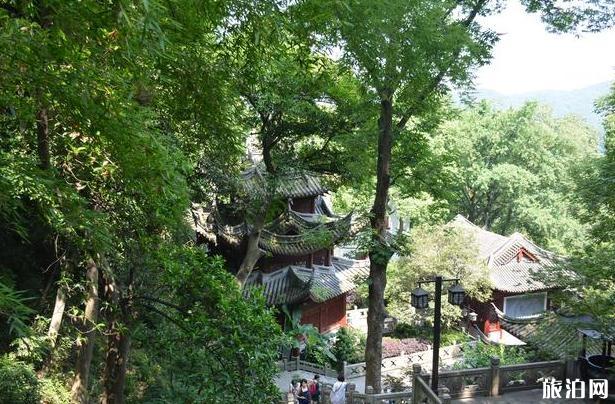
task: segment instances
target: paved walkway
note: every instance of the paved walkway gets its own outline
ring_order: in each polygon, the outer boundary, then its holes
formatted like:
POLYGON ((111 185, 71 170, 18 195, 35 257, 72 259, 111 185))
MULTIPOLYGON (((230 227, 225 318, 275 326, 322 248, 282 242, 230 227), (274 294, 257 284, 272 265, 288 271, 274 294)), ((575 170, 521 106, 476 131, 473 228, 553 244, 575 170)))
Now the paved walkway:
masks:
POLYGON ((542 399, 542 389, 536 389, 534 390, 528 390, 511 393, 507 393, 497 397, 480 397, 461 399, 452 400, 451 403, 460 404, 460 403, 483 404, 490 404, 494 403, 501 404, 559 404, 563 403, 574 404, 581 404, 590 403, 594 402, 590 400, 574 399, 542 399))
MULTIPOLYGON (((303 371, 285 371, 278 374, 275 380, 275 382, 279 389, 284 392, 288 390, 288 387, 294 375, 298 375, 300 379, 303 378, 310 381, 315 374, 303 371)), ((355 384, 356 391, 363 393, 365 390, 365 376, 359 376, 361 377, 347 378, 346 382, 355 384)), ((397 377, 406 376, 406 372, 407 368, 403 367, 401 368, 391 369, 383 371, 382 375, 389 375, 397 377)), ((452 358, 441 361, 443 365, 440 370, 447 370, 452 368, 453 364, 459 360, 459 358, 452 358)), ((332 384, 336 381, 336 379, 327 377, 321 375, 321 382, 332 384)), ((431 363, 426 363, 422 365, 423 372, 430 373, 431 371, 431 363)), ((411 380, 407 377, 405 381, 407 385, 411 385, 411 380)))

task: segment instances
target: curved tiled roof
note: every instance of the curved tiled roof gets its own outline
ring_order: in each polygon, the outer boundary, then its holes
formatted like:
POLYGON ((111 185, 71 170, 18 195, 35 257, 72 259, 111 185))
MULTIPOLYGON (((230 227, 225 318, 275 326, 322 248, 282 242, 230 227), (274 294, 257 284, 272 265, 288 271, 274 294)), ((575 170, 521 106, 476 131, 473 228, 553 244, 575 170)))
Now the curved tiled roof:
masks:
POLYGON ((522 292, 546 290, 550 288, 532 275, 539 273, 545 269, 544 263, 536 262, 517 262, 513 260, 505 265, 490 266, 489 269, 490 280, 496 289, 507 292, 522 292))
MULTIPOLYGON (((561 316, 552 312, 548 312, 540 316, 530 319, 513 319, 507 316, 492 304, 503 328, 518 338, 540 350, 544 351, 553 356, 564 358, 577 355, 580 349, 578 331, 579 327, 587 327, 592 325, 591 321, 581 318, 570 318, 561 316)), ((599 341, 593 340, 587 340, 587 352, 595 354, 599 353, 601 349, 601 345, 599 341)))
MULTIPOLYGON (((315 175, 302 171, 290 171, 281 174, 275 178, 275 190, 281 196, 287 198, 295 198, 315 196, 323 194, 328 191, 321 184, 319 178, 315 175)), ((265 179, 268 175, 263 164, 255 164, 241 173, 245 189, 248 193, 261 191, 265 185, 265 179)))
POLYGON ((451 223, 453 225, 469 231, 474 236, 479 249, 479 256, 482 258, 488 259, 491 254, 506 242, 509 238, 483 229, 471 222, 462 215, 457 215, 451 223))
POLYGON ((474 224, 461 215, 457 215, 451 224, 469 232, 474 236, 479 250, 479 256, 487 261, 490 279, 494 289, 507 292, 522 293, 545 290, 550 288, 538 279, 540 274, 552 268, 558 258, 555 254, 539 247, 519 233, 514 233, 507 237, 485 230, 474 224))
MULTIPOLYGON (((302 215, 291 211, 284 214, 262 230, 259 242, 259 247, 264 250, 279 255, 305 255, 329 247, 348 234, 351 225, 352 213, 342 218, 321 222, 314 218, 307 219, 302 215), (297 230, 300 234, 283 234, 291 229, 297 230)), ((249 231, 247 224, 229 225, 223 224, 223 220, 218 214, 214 212, 215 228, 216 233, 232 244, 238 244, 249 231)))
POLYGON ((352 260, 333 257, 331 266, 315 265, 311 268, 300 266, 292 265, 281 268, 272 273, 266 274, 256 271, 249 276, 244 286, 244 295, 249 295, 251 289, 255 287, 261 287, 269 305, 274 305, 298 303, 309 298, 316 302, 322 302, 330 299, 352 290, 369 275, 369 262, 365 260, 352 260))

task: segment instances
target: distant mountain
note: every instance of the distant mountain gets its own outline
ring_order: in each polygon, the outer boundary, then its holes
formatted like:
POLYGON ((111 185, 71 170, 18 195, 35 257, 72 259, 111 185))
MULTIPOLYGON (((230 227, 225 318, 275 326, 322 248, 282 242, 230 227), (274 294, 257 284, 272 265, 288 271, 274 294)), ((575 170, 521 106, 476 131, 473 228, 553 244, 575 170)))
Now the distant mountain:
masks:
POLYGON ((557 116, 562 116, 568 114, 575 114, 585 118, 590 125, 603 132, 601 117, 594 112, 594 105, 595 101, 609 92, 611 83, 606 82, 579 89, 571 90, 551 90, 531 92, 509 95, 502 94, 492 90, 482 89, 476 89, 472 96, 477 99, 486 99, 492 101, 497 106, 501 108, 518 107, 527 101, 534 100, 551 106, 557 116))

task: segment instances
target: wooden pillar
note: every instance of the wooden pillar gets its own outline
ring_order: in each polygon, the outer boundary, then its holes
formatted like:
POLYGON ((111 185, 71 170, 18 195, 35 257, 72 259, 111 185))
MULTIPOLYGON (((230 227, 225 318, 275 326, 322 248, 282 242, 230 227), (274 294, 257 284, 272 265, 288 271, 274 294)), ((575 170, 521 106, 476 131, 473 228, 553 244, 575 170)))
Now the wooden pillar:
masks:
POLYGON ((500 374, 500 359, 497 357, 491 357, 490 378, 490 385, 489 396, 499 396, 500 374))
POLYGON ((579 340, 581 348, 579 354, 580 357, 585 357, 586 355, 586 348, 587 342, 586 335, 582 333, 579 333, 579 340))

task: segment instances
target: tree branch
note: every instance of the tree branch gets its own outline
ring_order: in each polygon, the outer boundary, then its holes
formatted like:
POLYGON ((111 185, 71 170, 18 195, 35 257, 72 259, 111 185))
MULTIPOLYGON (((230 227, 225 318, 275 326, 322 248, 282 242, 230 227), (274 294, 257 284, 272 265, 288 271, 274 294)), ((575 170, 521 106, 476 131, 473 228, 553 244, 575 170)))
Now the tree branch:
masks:
POLYGON ((144 300, 151 301, 157 303, 173 308, 182 313, 185 314, 187 313, 185 309, 179 306, 161 299, 149 296, 141 295, 142 296, 138 296, 134 297, 134 300, 144 300))
POLYGON ((143 304, 143 307, 148 309, 159 315, 164 318, 176 325, 179 328, 186 332, 190 332, 189 331, 182 323, 163 312, 159 310, 153 306, 145 304, 143 304))
MULTIPOLYGON (((396 125, 397 131, 404 129, 410 118, 416 114, 419 105, 423 103, 441 82, 450 69, 451 66, 454 60, 456 60, 462 49, 458 48, 453 53, 450 64, 439 72, 428 84, 412 105, 408 109, 400 119, 396 125)), ((461 24, 468 28, 472 22, 473 22, 480 11, 486 4, 489 0, 479 0, 461 24)))

